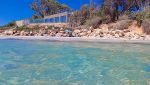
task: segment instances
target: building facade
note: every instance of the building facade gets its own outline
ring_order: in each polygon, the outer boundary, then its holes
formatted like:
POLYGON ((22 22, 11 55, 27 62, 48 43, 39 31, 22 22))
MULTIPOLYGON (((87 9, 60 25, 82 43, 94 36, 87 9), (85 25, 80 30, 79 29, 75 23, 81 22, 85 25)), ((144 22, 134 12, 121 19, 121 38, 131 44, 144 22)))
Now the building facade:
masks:
POLYGON ((72 13, 73 12, 62 12, 64 13, 60 13, 48 16, 44 16, 44 18, 40 19, 31 19, 16 21, 16 24, 19 26, 25 25, 32 26, 38 25, 41 26, 52 26, 61 27, 65 27, 69 25, 69 18, 72 13))

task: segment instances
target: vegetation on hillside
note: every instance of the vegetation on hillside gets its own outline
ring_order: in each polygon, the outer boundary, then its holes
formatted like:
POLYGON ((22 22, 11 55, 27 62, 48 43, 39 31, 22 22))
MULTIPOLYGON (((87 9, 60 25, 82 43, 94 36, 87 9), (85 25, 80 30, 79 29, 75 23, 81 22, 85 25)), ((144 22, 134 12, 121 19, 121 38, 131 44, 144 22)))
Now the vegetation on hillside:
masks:
POLYGON ((102 22, 103 23, 107 23, 114 22, 120 19, 118 18, 124 16, 125 16, 127 17, 123 17, 127 19, 127 18, 134 19, 138 21, 143 20, 141 19, 149 18, 150 10, 147 9, 149 9, 150 1, 150 0, 103 0, 103 3, 99 3, 99 5, 97 6, 93 6, 89 5, 91 6, 85 5, 81 6, 81 9, 78 11, 74 13, 75 14, 71 16, 72 23, 79 25, 77 26, 82 25, 87 23, 84 22, 88 21, 86 22, 92 25, 93 22, 95 26, 95 24, 94 22, 98 23, 102 21, 102 22), (93 18, 98 17, 100 18, 95 19, 93 18), (146 10, 148 11, 143 11, 146 10), (101 20, 101 21, 97 21, 100 20, 101 20))
MULTIPOLYGON (((70 22, 72 26, 76 26, 83 25, 89 22, 95 22, 101 19, 102 22, 105 23, 115 22, 115 21, 119 20, 119 17, 125 15, 130 18, 139 21, 141 20, 141 18, 149 17, 149 10, 148 10, 144 12, 143 11, 144 8, 149 6, 150 4, 150 0, 101 0, 99 1, 103 1, 96 5, 95 6, 94 2, 90 2, 89 6, 88 4, 86 4, 81 6, 80 10, 76 11, 70 18, 70 22), (100 17, 96 19, 95 19, 92 18, 96 18, 94 17, 100 17)), ((57 13, 61 10, 71 10, 69 9, 71 8, 64 4, 60 4, 58 1, 54 0, 34 0, 31 6, 32 10, 36 11, 35 12, 35 15, 34 13, 33 18, 45 17, 43 16, 48 15, 49 15, 57 13)), ((97 1, 96 3, 98 3, 97 1)))
MULTIPOLYGON (((70 26, 74 28, 75 27, 79 27, 84 25, 88 26, 92 26, 94 28, 100 27, 98 26, 103 23, 106 24, 113 23, 115 22, 116 24, 114 28, 117 29, 124 29, 128 28, 129 24, 132 20, 134 20, 138 21, 140 27, 141 26, 142 26, 145 33, 150 34, 150 0, 100 0, 104 2, 102 2, 98 3, 97 1, 95 6, 94 2, 92 2, 89 4, 85 4, 80 7, 80 10, 74 11, 70 18, 69 17, 70 26)), ((34 0, 32 4, 31 5, 32 10, 36 11, 32 18, 34 19, 38 18, 42 18, 45 16, 54 14, 60 12, 60 10, 71 10, 71 8, 64 4, 59 3, 57 0, 34 0)), ((13 22, 7 25, 3 26, 6 28, 7 26, 8 28, 16 25, 15 22, 13 22)), ((29 29, 25 26, 23 26, 19 28, 22 29, 29 29)), ((40 28, 35 26, 34 28, 40 28)), ((51 30, 51 27, 50 28, 51 30)))
POLYGON ((38 18, 42 18, 46 15, 51 15, 57 13, 61 10, 70 10, 70 8, 65 4, 60 4, 58 1, 54 0, 34 0, 32 4, 31 5, 31 9, 35 11, 35 13, 32 18, 35 18, 33 19, 38 18))
POLYGON ((0 27, 0 30, 4 30, 14 28, 12 27, 16 27, 16 22, 14 21, 11 22, 5 25, 0 27))
POLYGON ((16 22, 14 21, 9 23, 5 25, 3 26, 5 27, 11 27, 16 26, 16 22))

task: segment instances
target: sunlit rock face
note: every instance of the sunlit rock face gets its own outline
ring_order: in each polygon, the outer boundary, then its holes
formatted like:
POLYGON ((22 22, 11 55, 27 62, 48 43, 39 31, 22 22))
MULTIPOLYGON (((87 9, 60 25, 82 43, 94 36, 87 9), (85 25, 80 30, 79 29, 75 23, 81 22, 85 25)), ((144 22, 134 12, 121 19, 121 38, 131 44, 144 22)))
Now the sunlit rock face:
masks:
POLYGON ((142 35, 144 34, 144 31, 142 27, 138 25, 138 22, 137 21, 133 21, 129 27, 129 29, 133 32, 137 34, 142 35))

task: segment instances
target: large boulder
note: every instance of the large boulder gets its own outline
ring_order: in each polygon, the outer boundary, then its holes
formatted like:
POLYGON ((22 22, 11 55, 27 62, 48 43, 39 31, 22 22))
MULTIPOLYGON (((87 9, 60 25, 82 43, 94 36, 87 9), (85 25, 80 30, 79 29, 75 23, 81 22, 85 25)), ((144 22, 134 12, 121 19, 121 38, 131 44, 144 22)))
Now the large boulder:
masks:
POLYGON ((54 36, 58 37, 62 37, 64 35, 62 33, 58 33, 54 36))
POLYGON ((82 32, 78 29, 76 29, 72 32, 77 33, 79 33, 82 32))
POLYGON ((87 32, 84 32, 80 33, 81 38, 82 36, 86 36, 87 34, 87 32))
POLYGON ((108 32, 109 30, 109 25, 107 24, 102 24, 99 26, 100 30, 101 28, 103 32, 108 32))
POLYGON ((123 38, 125 36, 124 32, 120 32, 118 35, 120 35, 118 36, 123 38))
POLYGON ((23 32, 22 30, 20 33, 21 36, 24 36, 25 34, 24 30, 23 32))
POLYGON ((92 31, 96 34, 100 34, 101 30, 102 29, 95 29, 92 31))
POLYGON ((88 30, 87 33, 88 34, 92 33, 92 31, 90 30, 88 30))
POLYGON ((9 35, 13 35, 13 30, 11 29, 7 30, 5 30, 4 34, 9 35))

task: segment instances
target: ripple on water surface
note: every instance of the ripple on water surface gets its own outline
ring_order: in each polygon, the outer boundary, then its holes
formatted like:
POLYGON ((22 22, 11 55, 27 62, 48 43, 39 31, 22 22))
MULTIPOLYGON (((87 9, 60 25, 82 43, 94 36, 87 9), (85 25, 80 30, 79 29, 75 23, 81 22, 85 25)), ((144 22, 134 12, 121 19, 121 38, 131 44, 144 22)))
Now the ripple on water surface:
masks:
POLYGON ((96 43, 70 42, 72 43, 66 42, 61 42, 39 41, 35 41, 13 40, 0 40, 0 85, 150 85, 150 45, 134 44, 127 44, 119 43, 121 44, 96 43))

